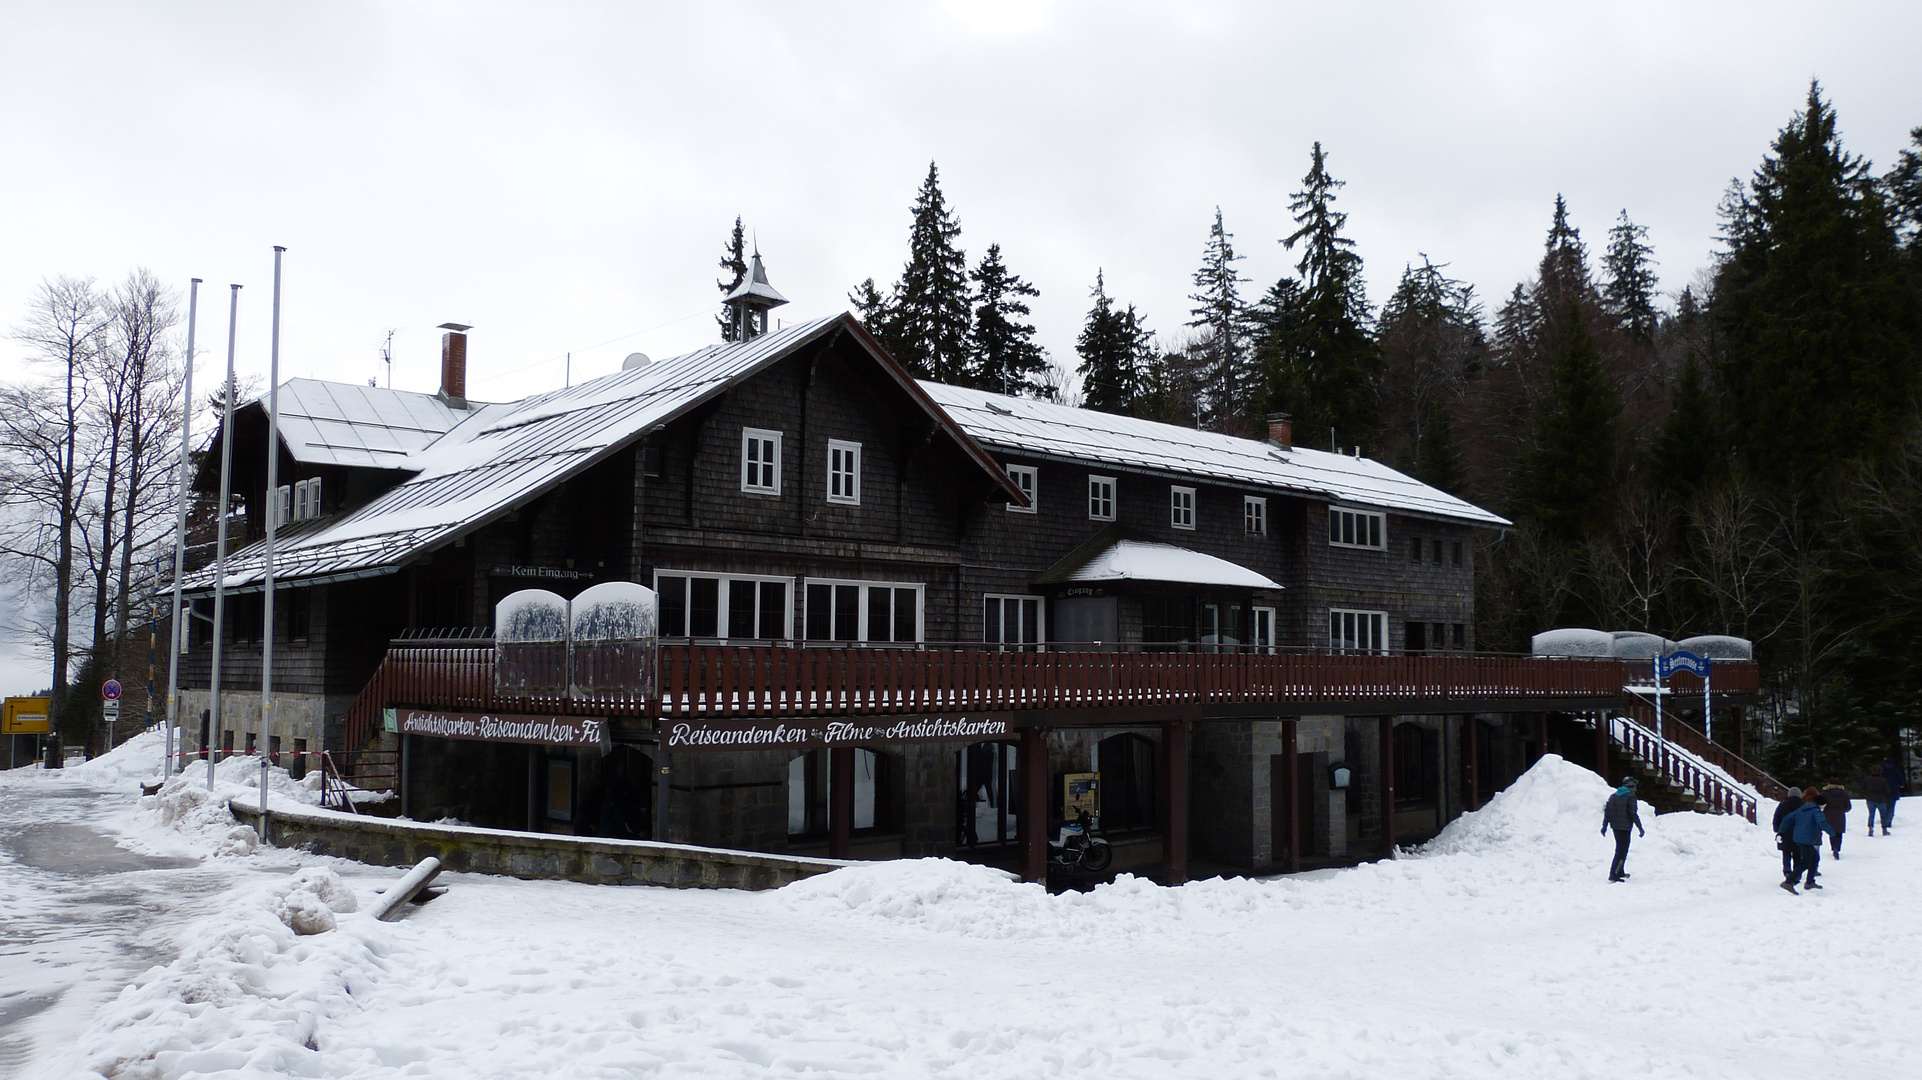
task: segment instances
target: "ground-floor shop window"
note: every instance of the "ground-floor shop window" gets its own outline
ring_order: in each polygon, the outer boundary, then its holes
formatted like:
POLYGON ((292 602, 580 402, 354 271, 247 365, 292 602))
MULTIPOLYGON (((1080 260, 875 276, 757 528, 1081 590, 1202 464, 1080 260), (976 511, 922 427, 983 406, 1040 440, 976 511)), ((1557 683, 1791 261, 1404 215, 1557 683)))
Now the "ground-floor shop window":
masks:
POLYGON ((1395 726, 1393 732, 1394 772, 1394 791, 1396 806, 1403 807, 1434 805, 1439 791, 1439 735, 1437 731, 1415 723, 1403 723, 1395 726))
POLYGON ((572 821, 574 816, 574 761, 568 758, 548 758, 546 764, 546 816, 549 820, 567 822, 572 821))
POLYGON ((909 583, 807 579, 805 593, 805 639, 813 641, 892 643, 916 643, 922 639, 923 586, 909 583))
POLYGON ((791 637, 791 578, 710 574, 681 571, 661 571, 654 577, 659 600, 659 633, 664 637, 717 638, 735 640, 779 640, 791 637))
POLYGON ((1018 770, 1018 744, 991 742, 970 745, 955 753, 958 794, 957 845, 972 846, 1013 842, 1017 837, 1019 793, 1018 770))
POLYGON ((1032 645, 1044 640, 1040 597, 1012 595, 990 595, 985 596, 984 639, 989 644, 1018 645, 1032 645))
POLYGON ((1152 740, 1136 733, 1123 733, 1101 741, 1096 748, 1097 771, 1100 775, 1100 825, 1106 831, 1155 828, 1158 824, 1156 745, 1152 740))
MULTIPOLYGON (((852 749, 853 790, 851 832, 892 832, 900 827, 902 793, 900 760, 897 756, 861 748, 852 749)), ((790 761, 787 787, 789 816, 788 831, 791 838, 814 838, 827 836, 830 828, 829 810, 832 785, 830 751, 821 748, 798 756, 790 761)))
POLYGON ((1379 653, 1387 652, 1386 612, 1331 609, 1329 613, 1329 648, 1343 651, 1379 653))

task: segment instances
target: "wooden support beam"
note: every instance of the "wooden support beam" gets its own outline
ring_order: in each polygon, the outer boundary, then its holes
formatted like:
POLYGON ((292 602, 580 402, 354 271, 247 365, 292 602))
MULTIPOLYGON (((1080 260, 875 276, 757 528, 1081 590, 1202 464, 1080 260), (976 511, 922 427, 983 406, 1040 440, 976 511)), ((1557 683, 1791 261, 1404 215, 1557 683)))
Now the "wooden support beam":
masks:
POLYGON ((1164 848, 1163 873, 1164 885, 1178 885, 1188 881, 1189 810, 1189 722, 1184 719, 1163 723, 1162 786, 1164 805, 1164 848))
POLYGON ((1293 873, 1300 869, 1300 853, 1303 824, 1300 818, 1301 795, 1299 769, 1298 720, 1286 719, 1281 722, 1281 735, 1284 763, 1283 775, 1284 779, 1283 791, 1271 793, 1271 800, 1280 799, 1283 803, 1285 849, 1282 864, 1284 871, 1293 873))
POLYGON ((1594 714, 1595 724, 1595 739, 1596 771, 1605 780, 1610 779, 1609 752, 1610 743, 1609 726, 1609 715, 1604 711, 1599 711, 1594 714))
POLYGON ((1548 753, 1548 717, 1546 712, 1535 712, 1534 717, 1534 729, 1536 749, 1536 756, 1534 760, 1538 761, 1548 753))
POLYGON ((1394 786, 1395 782, 1393 716, 1383 716, 1378 719, 1379 747, 1379 775, 1381 830, 1385 856, 1393 857, 1396 844, 1394 786))
POLYGON ((850 857, 851 820, 853 813, 853 748, 847 746, 831 747, 828 752, 829 760, 829 858, 846 859, 850 857))
POLYGON ((1472 811, 1479 809, 1479 722, 1474 714, 1462 714, 1463 728, 1463 764, 1466 781, 1465 804, 1467 810, 1472 811))
POLYGON ((1022 853, 1022 875, 1024 880, 1045 883, 1048 869, 1048 828, 1047 787, 1049 772, 1047 749, 1047 729, 1038 727, 1022 728, 1017 765, 1021 792, 1021 809, 1017 825, 1022 853))

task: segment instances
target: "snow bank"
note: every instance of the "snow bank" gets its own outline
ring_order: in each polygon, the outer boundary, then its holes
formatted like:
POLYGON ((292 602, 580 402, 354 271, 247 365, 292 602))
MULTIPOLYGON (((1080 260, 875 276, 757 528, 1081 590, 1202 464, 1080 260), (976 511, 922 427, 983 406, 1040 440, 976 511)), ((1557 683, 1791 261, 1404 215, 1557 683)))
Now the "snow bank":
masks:
POLYGON ((1531 652, 1536 656, 1585 657, 1608 657, 1612 655, 1612 635, 1606 632, 1583 628, 1564 628, 1547 631, 1534 635, 1531 640, 1531 652))
POLYGON ((334 1076, 324 1053, 323 1021, 337 1031, 361 1011, 351 989, 380 974, 384 927, 367 916, 353 916, 347 929, 336 933, 336 912, 354 912, 359 902, 331 870, 307 869, 278 884, 257 883, 222 894, 216 912, 190 925, 181 936, 182 952, 172 963, 147 970, 100 1011, 83 1039, 85 1067, 106 1077, 149 1078, 212 1075, 265 1076, 334 1076))

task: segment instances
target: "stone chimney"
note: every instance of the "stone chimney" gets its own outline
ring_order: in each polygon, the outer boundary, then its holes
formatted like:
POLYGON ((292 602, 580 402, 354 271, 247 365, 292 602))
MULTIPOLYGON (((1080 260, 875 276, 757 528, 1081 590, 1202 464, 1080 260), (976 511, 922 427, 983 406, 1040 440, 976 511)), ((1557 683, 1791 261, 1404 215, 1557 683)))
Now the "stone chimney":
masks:
POLYGON ((472 326, 448 322, 438 327, 448 332, 443 337, 440 395, 445 398, 464 405, 467 350, 467 338, 465 332, 472 326))
POLYGON ((1292 449, 1292 419, 1289 413, 1272 413, 1267 416, 1268 432, 1270 442, 1284 449, 1292 449))

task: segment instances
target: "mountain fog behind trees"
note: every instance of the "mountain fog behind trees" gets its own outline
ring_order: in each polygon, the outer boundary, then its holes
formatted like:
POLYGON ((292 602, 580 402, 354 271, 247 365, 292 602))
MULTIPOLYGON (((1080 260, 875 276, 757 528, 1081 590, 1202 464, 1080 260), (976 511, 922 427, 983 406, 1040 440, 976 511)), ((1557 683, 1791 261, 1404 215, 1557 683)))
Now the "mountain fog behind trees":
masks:
POLYGON ((1734 183, 1721 201, 1724 247, 1697 281, 1665 294, 1647 230, 1620 209, 1597 257, 1556 197, 1536 272, 1490 310, 1428 252, 1411 259, 1379 314, 1370 309, 1331 158, 1318 141, 1288 206, 1297 228, 1278 241, 1299 258, 1293 271, 1250 300, 1227 218, 1217 207, 1192 278, 1194 304, 1177 337, 1156 338, 1146 313, 1110 293, 1098 266, 1076 346, 1078 395, 1032 341, 1021 299, 1034 291, 1006 287, 998 245, 970 279, 933 164, 913 206, 908 264, 888 291, 867 279, 849 297, 870 329, 917 376, 1012 393, 1071 398, 1091 409, 1261 438, 1267 413, 1291 413, 1300 444, 1366 454, 1516 522, 1477 555, 1478 647, 1522 652, 1533 633, 1560 625, 1644 630, 1673 637, 1726 632, 1755 640, 1766 692, 1747 732, 1786 779, 1811 778, 1893 752, 1901 729, 1922 729, 1922 161, 1922 127, 1883 174, 1841 145, 1834 111, 1815 84, 1747 180, 1734 183))

